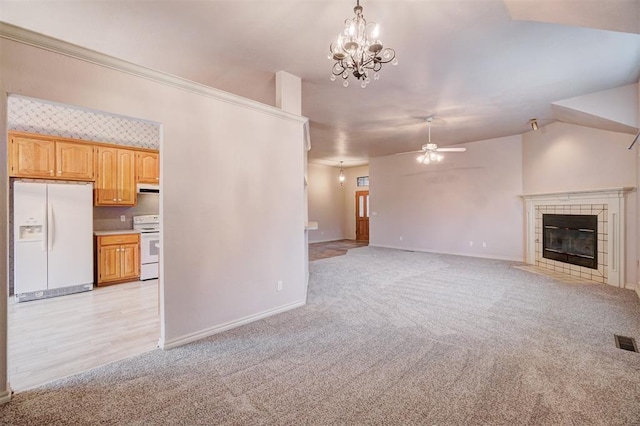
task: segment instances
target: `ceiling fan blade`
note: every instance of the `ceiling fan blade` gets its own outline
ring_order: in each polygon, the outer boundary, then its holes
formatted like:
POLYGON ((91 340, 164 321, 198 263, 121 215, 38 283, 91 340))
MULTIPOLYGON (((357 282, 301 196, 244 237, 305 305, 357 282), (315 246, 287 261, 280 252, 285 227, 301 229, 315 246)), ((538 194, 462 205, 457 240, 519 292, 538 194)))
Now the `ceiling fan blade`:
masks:
POLYGON ((416 151, 411 151, 396 153, 393 154, 396 155, 401 155, 410 154, 419 153, 423 153, 426 151, 420 150, 414 150, 416 151))
POLYGON ((453 148, 437 148, 436 151, 439 152, 465 152, 466 150, 466 148, 458 147, 460 148, 455 148, 451 147, 453 148))

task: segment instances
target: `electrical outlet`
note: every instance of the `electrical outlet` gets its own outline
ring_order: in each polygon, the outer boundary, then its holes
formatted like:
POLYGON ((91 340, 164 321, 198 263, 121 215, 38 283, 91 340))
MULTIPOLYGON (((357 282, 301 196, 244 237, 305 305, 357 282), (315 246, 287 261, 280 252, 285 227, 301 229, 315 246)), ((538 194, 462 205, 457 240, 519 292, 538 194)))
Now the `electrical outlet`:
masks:
POLYGON ((277 284, 277 291, 282 291, 283 289, 283 281, 278 281, 277 284))
POLYGON ((473 246, 473 241, 469 241, 469 246, 473 247, 471 246, 473 246))
POLYGON ((483 242, 482 244, 483 248, 486 248, 487 246, 486 242, 483 242))
POLYGON ((125 215, 121 215, 120 217, 120 221, 123 222, 127 221, 126 220, 126 216, 125 215))
POLYGON ((403 239, 402 235, 401 237, 400 235, 399 240, 402 241, 403 239))

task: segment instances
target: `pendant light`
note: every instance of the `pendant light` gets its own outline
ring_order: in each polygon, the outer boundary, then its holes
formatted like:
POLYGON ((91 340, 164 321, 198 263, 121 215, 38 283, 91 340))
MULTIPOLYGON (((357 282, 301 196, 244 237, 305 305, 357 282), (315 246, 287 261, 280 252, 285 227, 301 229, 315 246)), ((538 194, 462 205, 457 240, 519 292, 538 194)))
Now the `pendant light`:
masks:
POLYGON ((345 176, 343 168, 343 161, 340 161, 340 165, 339 180, 341 186, 343 186, 343 184, 345 180, 345 176))

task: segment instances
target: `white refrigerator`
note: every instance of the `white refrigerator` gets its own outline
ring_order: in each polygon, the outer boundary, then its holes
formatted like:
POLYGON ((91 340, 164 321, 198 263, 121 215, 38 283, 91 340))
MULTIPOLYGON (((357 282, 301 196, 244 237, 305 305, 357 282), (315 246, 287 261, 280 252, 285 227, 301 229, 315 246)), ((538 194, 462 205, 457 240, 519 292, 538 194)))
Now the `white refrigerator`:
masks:
POLYGON ((69 294, 93 289, 93 187, 91 183, 61 184, 24 182, 15 182, 13 199, 14 257, 14 295, 19 302, 69 294))

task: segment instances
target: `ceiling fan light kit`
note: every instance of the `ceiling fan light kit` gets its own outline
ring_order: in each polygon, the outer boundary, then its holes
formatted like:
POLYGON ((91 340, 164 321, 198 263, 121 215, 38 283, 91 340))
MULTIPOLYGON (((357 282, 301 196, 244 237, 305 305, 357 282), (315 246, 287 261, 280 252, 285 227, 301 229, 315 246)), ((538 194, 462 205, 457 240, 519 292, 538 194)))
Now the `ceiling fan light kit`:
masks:
POLYGON ((335 61, 330 78, 333 82, 340 76, 343 80, 343 87, 349 87, 348 79, 351 74, 359 81, 362 88, 366 88, 371 81, 372 76, 374 81, 379 79, 379 73, 383 64, 390 63, 397 66, 398 62, 394 49, 384 47, 379 37, 379 25, 374 22, 367 23, 363 15, 363 9, 358 0, 354 9, 355 17, 351 19, 345 19, 345 29, 340 33, 336 42, 331 43, 328 58, 335 61))
POLYGON ((428 126, 428 143, 421 146, 423 153, 417 157, 417 161, 422 164, 430 164, 434 162, 441 162, 444 158, 443 154, 439 154, 439 152, 465 152, 466 148, 461 147, 443 148, 438 148, 437 144, 431 142, 430 134, 431 124, 433 117, 431 116, 426 119, 428 126))

